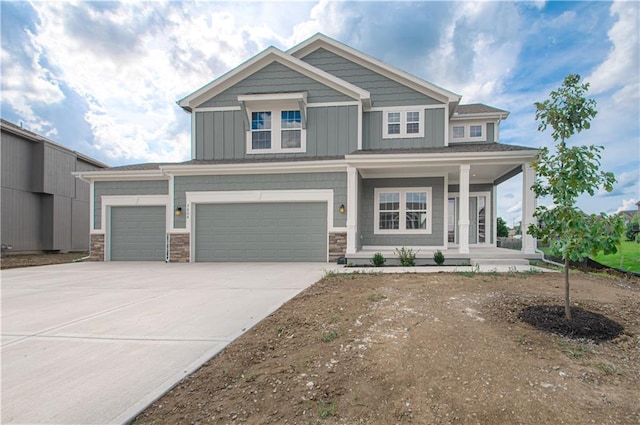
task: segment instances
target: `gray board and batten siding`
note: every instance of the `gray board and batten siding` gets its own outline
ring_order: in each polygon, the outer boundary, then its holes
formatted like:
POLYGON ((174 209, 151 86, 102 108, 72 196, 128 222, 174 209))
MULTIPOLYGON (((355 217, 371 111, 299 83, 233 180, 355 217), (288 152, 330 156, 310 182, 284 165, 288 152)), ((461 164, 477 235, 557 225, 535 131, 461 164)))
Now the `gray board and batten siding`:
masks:
POLYGON ((427 109, 423 111, 424 117, 424 136, 420 138, 383 138, 383 114, 381 111, 367 112, 363 114, 363 149, 367 150, 386 149, 402 149, 417 148, 440 147, 444 147, 444 108, 438 108, 436 109, 427 109))
MULTIPOLYGON (((176 176, 174 180, 175 188, 174 196, 176 207, 184 207, 186 202, 186 191, 219 191, 270 190, 289 190, 332 189, 334 194, 334 205, 330 206, 334 212, 334 227, 346 227, 346 214, 339 214, 338 209, 341 204, 347 205, 347 175, 343 172, 329 172, 327 173, 305 173, 253 175, 183 176, 176 176)), ((186 228, 186 216, 181 216, 174 216, 174 228, 186 228)))
POLYGON ((354 99, 314 80, 277 62, 273 62, 228 88, 212 98, 197 106, 198 108, 211 107, 221 107, 238 106, 238 96, 248 94, 262 94, 296 92, 307 92, 307 103, 346 102, 354 99))
POLYGON ((411 178, 367 179, 363 180, 361 196, 362 201, 359 216, 358 225, 361 237, 362 246, 389 246, 393 247, 408 246, 444 246, 443 236, 444 228, 444 177, 429 177, 427 178, 411 178), (375 202, 374 189, 388 187, 401 188, 422 187, 432 187, 432 198, 428 200, 431 204, 432 217, 432 234, 420 234, 416 235, 406 234, 374 234, 374 226, 375 202))
POLYGON ((168 180, 142 180, 138 181, 96 181, 94 184, 94 229, 101 229, 101 213, 102 207, 101 196, 108 196, 137 195, 168 195, 168 180))
POLYGON ((268 154, 270 153, 247 154, 245 120, 242 111, 195 112, 195 159, 201 160, 242 159, 259 157, 264 158, 321 157, 345 155, 357 149, 357 138, 358 110, 356 106, 307 107, 306 152, 296 153, 268 154))
POLYGON ((250 203, 248 204, 202 204, 196 206, 195 217, 195 261, 327 261, 327 209, 325 203, 250 203))
POLYGON ((74 177, 71 173, 75 171, 88 171, 97 170, 103 167, 93 163, 72 151, 15 126, 15 133, 12 124, 3 121, 1 147, 1 199, 2 243, 12 245, 12 252, 29 251, 83 251, 89 249, 89 184, 74 177))
POLYGON ((310 53, 301 59, 307 63, 370 92, 374 107, 421 105, 431 105, 442 104, 440 101, 425 95, 373 71, 325 49, 321 48, 310 53))

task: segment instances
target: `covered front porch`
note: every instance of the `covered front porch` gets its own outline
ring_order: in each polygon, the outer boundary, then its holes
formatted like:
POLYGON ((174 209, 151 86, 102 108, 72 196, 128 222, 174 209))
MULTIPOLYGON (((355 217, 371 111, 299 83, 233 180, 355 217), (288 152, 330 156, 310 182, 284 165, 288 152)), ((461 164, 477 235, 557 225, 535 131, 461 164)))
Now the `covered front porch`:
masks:
POLYGON ((497 144, 493 144, 482 151, 472 151, 469 146, 386 152, 361 151, 347 157, 347 245, 346 256, 348 260, 369 259, 378 251, 388 258, 396 258, 395 249, 404 246, 418 253, 416 259, 428 263, 436 250, 442 251, 446 258, 458 264, 472 264, 474 260, 500 259, 521 260, 539 259, 534 238, 524 233, 522 247, 519 251, 497 248, 497 202, 496 189, 498 185, 522 173, 522 224, 525 229, 534 222, 535 196, 530 189, 535 179, 535 173, 531 165, 537 154, 535 149, 497 144))

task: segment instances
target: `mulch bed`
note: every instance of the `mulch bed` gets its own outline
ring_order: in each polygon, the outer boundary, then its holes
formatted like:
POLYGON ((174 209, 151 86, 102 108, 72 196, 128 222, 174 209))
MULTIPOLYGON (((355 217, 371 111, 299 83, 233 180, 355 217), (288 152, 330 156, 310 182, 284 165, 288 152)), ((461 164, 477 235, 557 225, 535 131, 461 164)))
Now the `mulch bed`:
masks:
POLYGON ((564 314, 564 306, 534 305, 525 308, 521 310, 518 317, 523 321, 535 327, 540 330, 575 339, 584 338, 596 341, 606 341, 611 340, 621 335, 624 330, 623 326, 616 322, 600 314, 585 310, 579 307, 571 307, 571 320, 566 320, 564 314))

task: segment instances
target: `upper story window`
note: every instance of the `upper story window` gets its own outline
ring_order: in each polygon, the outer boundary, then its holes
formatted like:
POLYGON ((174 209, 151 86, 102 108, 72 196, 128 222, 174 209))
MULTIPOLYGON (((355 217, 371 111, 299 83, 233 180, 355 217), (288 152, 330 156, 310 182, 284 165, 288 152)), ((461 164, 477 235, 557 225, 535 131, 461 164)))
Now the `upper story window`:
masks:
POLYGON ((402 138, 423 137, 424 131, 423 117, 424 115, 423 110, 419 109, 404 108, 402 109, 389 109, 383 111, 383 138, 402 138))
POLYGON ((374 234, 430 234, 432 223, 431 188, 376 188, 374 192, 375 205, 374 234))
POLYGON ((253 95, 242 95, 238 97, 249 119, 249 128, 247 132, 247 153, 251 154, 272 153, 285 153, 306 152, 306 129, 305 122, 306 93, 283 93, 281 94, 253 95))
POLYGON ((484 141, 486 138, 486 133, 485 129, 486 125, 483 123, 454 123, 451 127, 450 135, 450 140, 455 142, 474 141, 484 141))

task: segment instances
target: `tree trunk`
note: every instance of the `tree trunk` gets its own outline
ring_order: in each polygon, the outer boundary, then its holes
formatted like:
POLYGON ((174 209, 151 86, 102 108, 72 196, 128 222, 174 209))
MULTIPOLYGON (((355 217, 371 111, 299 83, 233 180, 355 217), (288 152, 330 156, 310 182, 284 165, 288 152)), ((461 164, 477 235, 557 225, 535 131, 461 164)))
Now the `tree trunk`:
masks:
POLYGON ((566 320, 571 320, 570 301, 570 295, 569 272, 569 260, 568 255, 565 259, 564 267, 565 287, 565 316, 566 320))

